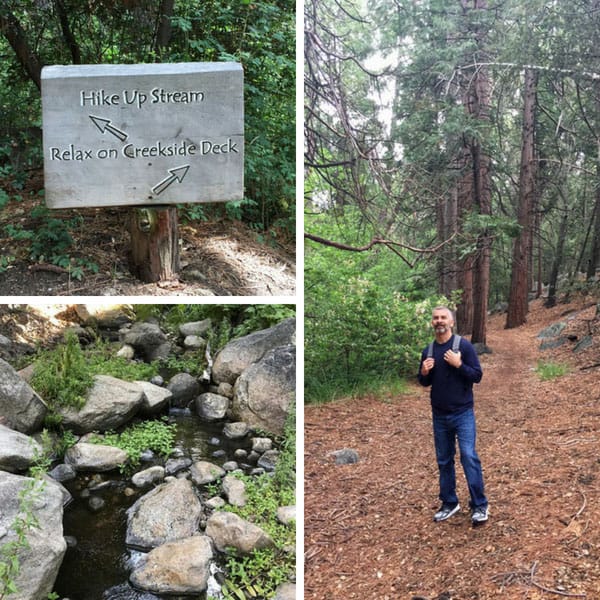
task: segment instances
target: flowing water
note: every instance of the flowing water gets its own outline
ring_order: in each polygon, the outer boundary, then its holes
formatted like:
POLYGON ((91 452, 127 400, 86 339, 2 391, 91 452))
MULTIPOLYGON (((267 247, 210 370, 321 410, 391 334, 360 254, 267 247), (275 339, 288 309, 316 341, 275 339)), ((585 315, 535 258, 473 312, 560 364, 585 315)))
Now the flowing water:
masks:
MULTIPOLYGON (((127 520, 126 511, 135 501, 150 490, 137 491, 129 497, 124 491, 133 489, 129 479, 113 473, 93 476, 83 475, 65 485, 73 496, 73 501, 64 511, 64 535, 73 537, 77 541, 68 548, 55 585, 55 590, 61 597, 71 600, 153 600, 160 597, 133 589, 128 582, 128 576, 132 566, 141 554, 125 546, 127 520), (89 498, 85 497, 90 484, 107 486, 92 494, 102 498, 106 503, 97 513, 89 509, 89 498)), ((169 420, 177 425, 176 446, 183 449, 185 455, 197 460, 208 460, 220 465, 229 460, 234 460, 233 453, 238 448, 248 448, 249 442, 230 442, 222 437, 222 424, 208 424, 187 411, 171 411, 169 420), (212 456, 216 450, 219 456, 212 456)), ((194 600, 204 600, 204 595, 194 596, 194 600)))

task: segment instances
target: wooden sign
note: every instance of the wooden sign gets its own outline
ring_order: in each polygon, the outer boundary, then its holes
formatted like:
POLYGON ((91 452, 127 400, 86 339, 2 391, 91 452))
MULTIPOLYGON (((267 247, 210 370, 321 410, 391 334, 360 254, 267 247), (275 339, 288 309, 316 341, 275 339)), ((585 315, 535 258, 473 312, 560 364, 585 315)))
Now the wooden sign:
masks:
POLYGON ((156 206, 165 204, 227 201, 243 198, 244 126, 243 103, 243 71, 239 63, 180 63, 174 64, 99 65, 48 66, 42 70, 43 145, 46 204, 51 208, 96 207, 133 205, 156 206))

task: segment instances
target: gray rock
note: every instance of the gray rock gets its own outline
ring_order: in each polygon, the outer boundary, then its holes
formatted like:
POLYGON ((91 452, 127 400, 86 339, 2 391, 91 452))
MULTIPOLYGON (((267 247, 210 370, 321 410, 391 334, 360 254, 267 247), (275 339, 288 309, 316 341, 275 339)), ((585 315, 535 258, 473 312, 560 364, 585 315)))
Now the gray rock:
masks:
POLYGON ((296 584, 287 582, 282 584, 277 588, 274 600, 295 600, 296 596, 296 584))
POLYGON ((32 433, 40 428, 47 412, 47 406, 34 390, 20 377, 12 366, 0 358, 0 414, 3 418, 3 423, 13 429, 23 433, 32 433))
POLYGON ((226 504, 225 500, 219 496, 210 499, 205 502, 205 506, 210 509, 213 510, 219 509, 225 506, 226 504))
POLYGON ((247 502, 246 493, 246 487, 243 481, 231 475, 226 475, 223 480, 223 491, 228 501, 232 506, 241 507, 245 506, 247 502))
POLYGON ((222 467, 225 471, 230 472, 237 470, 239 467, 238 463, 235 461, 225 461, 227 462, 223 463, 222 467))
POLYGON ((96 496, 91 496, 88 501, 88 505, 91 511, 93 512, 97 512, 101 510, 105 505, 105 500, 100 497, 96 496))
POLYGON ((566 327, 568 323, 564 322, 559 322, 547 327, 540 332, 537 337, 540 339, 544 339, 553 338, 559 336, 566 327))
POLYGON ((136 322, 131 327, 123 336, 123 342, 130 345, 148 362, 168 357, 171 351, 171 345, 166 336, 157 324, 144 322, 136 322))
POLYGON ((342 449, 330 453, 330 455, 334 457, 336 464, 340 465, 353 464, 359 462, 359 456, 357 451, 352 449, 342 449))
POLYGON ((123 450, 112 446, 80 442, 67 450, 65 454, 65 463, 71 466, 77 471, 106 472, 116 469, 121 465, 126 463, 128 459, 127 453, 123 450))
POLYGON ((216 393, 231 399, 233 398, 233 387, 234 386, 229 383, 223 382, 217 386, 216 393))
POLYGON ((272 449, 273 445, 273 441, 271 438, 261 437, 252 438, 252 451, 256 452, 261 454, 267 451, 272 449))
POLYGON ((178 408, 187 408, 199 394, 200 388, 199 384, 196 378, 187 373, 180 373, 171 378, 166 388, 172 393, 171 406, 178 408))
POLYGON ((184 323, 179 326, 179 330, 180 334, 184 338, 191 335, 202 336, 206 334, 212 328, 212 324, 210 319, 206 319, 202 321, 184 323))
POLYGON ((213 557, 212 542, 207 536, 195 535, 190 537, 164 544, 148 553, 135 568, 131 574, 130 581, 137 588, 158 594, 199 594, 206 590, 209 574, 209 566, 213 557))
POLYGON ((248 454, 247 450, 246 450, 242 448, 237 448, 234 453, 234 457, 238 460, 243 460, 247 458, 248 454))
POLYGON ((71 466, 63 463, 56 466, 47 474, 57 481, 61 483, 70 481, 76 478, 76 470, 71 466))
POLYGON ((13 473, 27 470, 34 462, 37 457, 41 457, 43 453, 42 447, 32 438, 24 434, 4 426, 0 424, 0 470, 7 471, 13 473))
POLYGON ((184 338, 183 343, 183 347, 188 350, 200 350, 206 348, 207 344, 207 341, 201 337, 196 335, 189 335, 184 338))
POLYGON ((279 451, 275 449, 266 452, 259 458, 257 462, 257 466, 264 469, 266 471, 271 472, 275 470, 276 466, 279 456, 279 451))
POLYGON ((237 440, 242 439, 247 436, 250 432, 250 428, 246 422, 232 422, 226 424, 223 430, 223 433, 225 437, 231 440, 237 440))
POLYGON ((157 386, 162 387, 163 387, 165 382, 163 377, 160 375, 155 375, 150 379, 150 383, 157 386))
POLYGON ((192 484, 187 479, 174 479, 166 483, 162 484, 143 496, 127 511, 128 521, 126 539, 127 545, 144 549, 156 547, 169 542, 189 537, 197 532, 203 512, 201 504, 193 489, 192 484))
POLYGON ((62 418, 62 423, 64 427, 72 430, 76 433, 87 433, 93 431, 105 431, 116 428, 126 423, 136 414, 143 404, 145 396, 143 390, 138 384, 124 381, 116 378, 104 375, 96 375, 94 379, 94 384, 88 395, 85 405, 80 410, 70 407, 62 408, 58 411, 62 418))
POLYGON ((242 372, 252 364, 258 361, 269 351, 277 347, 295 343, 295 319, 291 318, 283 321, 275 326, 232 341, 224 347, 215 358, 212 375, 214 380, 218 384, 224 382, 233 385, 242 372))
POLYGON ((222 420, 226 417, 230 402, 228 397, 212 393, 205 393, 200 395, 195 399, 196 412, 202 419, 210 422, 222 420))
POLYGON ((248 554, 256 550, 271 547, 274 545, 272 538, 263 530, 259 527, 230 512, 219 511, 214 513, 210 517, 207 522, 206 533, 213 541, 217 549, 221 552, 225 553, 233 549, 237 550, 240 554, 248 554))
POLYGON ((277 517, 278 521, 285 525, 289 525, 296 522, 296 506, 282 506, 277 509, 277 517))
POLYGON ((98 325, 99 328, 110 329, 118 329, 124 325, 135 320, 135 312, 131 304, 103 304, 94 305, 76 305, 75 308, 77 314, 85 325, 98 325))
POLYGON ((193 461, 189 458, 171 458, 166 461, 165 466, 165 475, 169 476, 174 475, 180 471, 187 468, 191 466, 193 461))
POLYGON ((247 422, 252 428, 264 430, 279 435, 283 433, 288 415, 294 406, 296 370, 296 352, 294 346, 283 346, 270 351, 258 362, 248 367, 237 380, 234 389, 234 395, 231 412, 233 418, 247 422))
POLYGON ((135 350, 131 345, 125 344, 123 346, 116 354, 118 357, 123 358, 127 360, 131 360, 134 358, 135 354, 135 350))
MULTIPOLYGON (((32 504, 32 512, 40 526, 28 529, 26 536, 29 547, 18 552, 20 567, 19 572, 14 582, 19 592, 10 596, 11 600, 38 600, 46 597, 51 592, 66 549, 66 543, 63 536, 63 496, 55 486, 45 484, 41 491, 32 493, 37 497, 32 504)), ((14 521, 21 511, 19 495, 26 486, 34 485, 34 480, 0 471, 0 530, 7 532, 2 539, 2 545, 18 540, 12 528, 14 521)))
POLYGON ((579 353, 589 348, 593 345, 593 337, 590 335, 586 335, 576 344, 573 350, 574 353, 579 353))
POLYGON ((215 482, 226 475, 226 471, 219 466, 207 461, 198 461, 192 465, 190 470, 192 482, 196 485, 203 485, 215 482))
POLYGON ((559 347, 567 343, 568 339, 562 336, 555 338, 544 339, 540 345, 539 349, 542 351, 550 349, 554 349, 559 347))
POLYGON ((164 387, 157 386, 150 382, 142 381, 134 382, 140 386, 144 393, 144 398, 139 412, 144 415, 153 415, 158 413, 168 406, 172 396, 172 392, 164 387))
POLYGON ((132 477, 132 482, 136 487, 141 488, 149 486, 162 481, 165 476, 165 468, 157 465, 136 473, 132 477))

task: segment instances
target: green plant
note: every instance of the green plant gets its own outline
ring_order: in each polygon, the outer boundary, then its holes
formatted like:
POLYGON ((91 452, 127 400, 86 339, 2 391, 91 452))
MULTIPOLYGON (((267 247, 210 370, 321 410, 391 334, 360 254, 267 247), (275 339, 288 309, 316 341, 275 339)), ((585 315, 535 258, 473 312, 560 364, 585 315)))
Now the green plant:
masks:
POLYGON ((283 437, 279 442, 280 453, 274 475, 266 474, 256 477, 237 475, 245 484, 247 501, 245 507, 233 507, 229 505, 226 509, 258 524, 271 536, 274 542, 274 548, 253 551, 250 555, 240 557, 233 555, 227 559, 227 580, 222 592, 226 599, 267 598, 273 597, 278 586, 289 579, 295 569, 295 554, 288 549, 295 547, 295 527, 281 524, 276 517, 278 507, 295 504, 295 472, 296 438, 294 412, 292 408, 283 437))
POLYGON ((104 444, 120 448, 127 453, 130 467, 139 465, 141 453, 146 450, 151 450, 166 458, 173 450, 176 430, 176 425, 168 423, 163 419, 142 422, 131 426, 120 433, 109 432, 103 435, 92 436, 90 443, 104 444))
POLYGON ((15 539, 4 543, 0 548, 0 600, 1 600, 19 592, 16 586, 16 579, 20 572, 19 554, 30 546, 26 536, 30 530, 39 527, 39 522, 34 513, 34 507, 40 500, 41 493, 46 483, 37 479, 31 479, 25 482, 18 495, 19 507, 18 512, 10 527, 15 539))
POLYGON ((48 405, 52 423, 56 422, 54 418, 60 407, 68 407, 81 408, 85 402, 85 395, 91 386, 93 381, 88 362, 79 344, 77 336, 72 332, 68 332, 65 339, 65 343, 60 345, 55 349, 42 352, 35 363, 31 384, 48 405))
POLYGON ((535 371, 538 375, 542 381, 552 380, 564 376, 569 370, 568 365, 551 362, 540 361, 537 366, 535 371))

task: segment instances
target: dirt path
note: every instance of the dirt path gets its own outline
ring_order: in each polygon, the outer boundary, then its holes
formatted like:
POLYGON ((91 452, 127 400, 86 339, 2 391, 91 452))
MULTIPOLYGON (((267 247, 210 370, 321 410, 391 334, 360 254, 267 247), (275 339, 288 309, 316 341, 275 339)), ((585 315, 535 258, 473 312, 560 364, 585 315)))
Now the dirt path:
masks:
MULTIPOLYGON (((503 330, 504 316, 490 319, 488 342, 494 354, 481 356, 485 379, 476 389, 476 410, 478 421, 478 449, 483 463, 491 515, 488 525, 472 528, 467 509, 446 523, 436 524, 431 519, 437 507, 437 473, 431 437, 431 420, 427 392, 415 384, 403 397, 347 400, 305 410, 305 599, 407 599, 416 598, 454 600, 499 598, 537 599, 566 597, 570 594, 586 594, 587 599, 600 599, 600 451, 600 368, 580 370, 569 347, 541 354, 536 336, 543 327, 559 319, 566 310, 583 309, 584 303, 570 307, 560 306, 548 311, 537 304, 532 307, 528 324, 515 330, 503 330), (534 370, 540 357, 573 364, 571 373, 557 380, 542 383, 534 370), (357 449, 361 459, 356 465, 336 466, 328 453, 343 448, 357 449)), ((588 308, 571 321, 567 330, 581 337, 596 308, 588 308)), ((466 486, 459 465, 458 490, 464 508, 468 503, 466 486)), ((598 356, 597 348, 585 355, 590 363, 598 356)))

